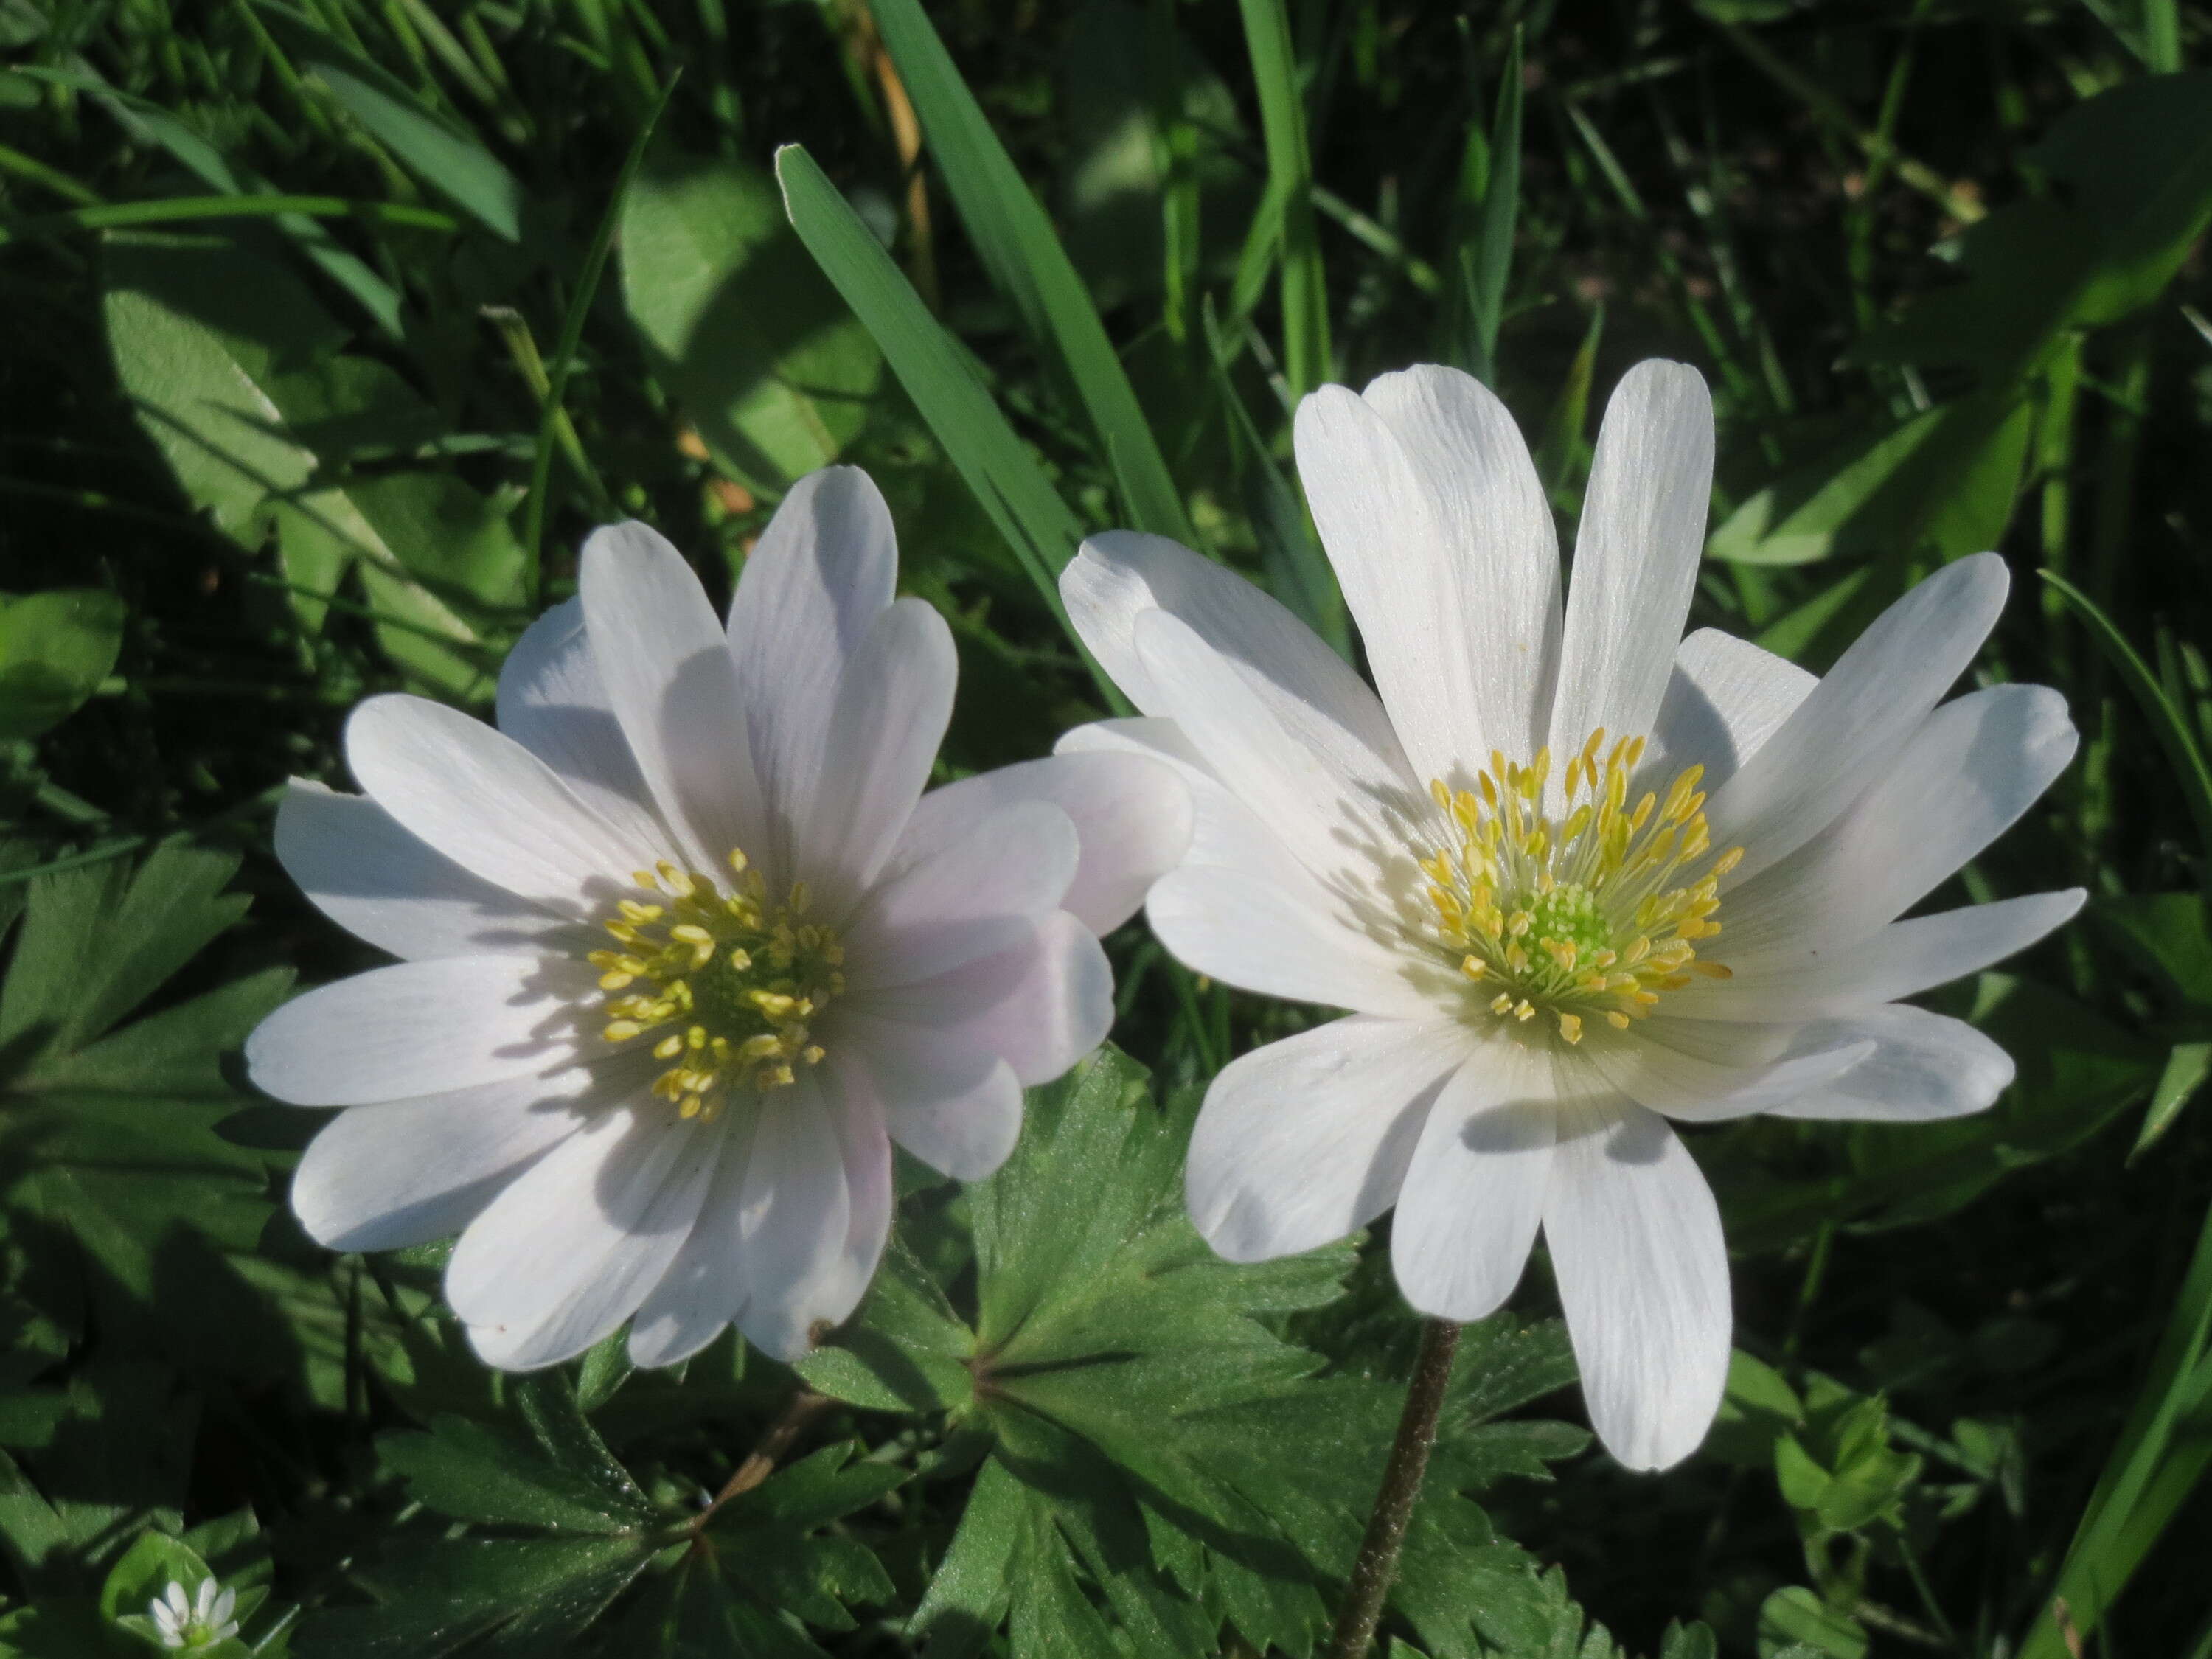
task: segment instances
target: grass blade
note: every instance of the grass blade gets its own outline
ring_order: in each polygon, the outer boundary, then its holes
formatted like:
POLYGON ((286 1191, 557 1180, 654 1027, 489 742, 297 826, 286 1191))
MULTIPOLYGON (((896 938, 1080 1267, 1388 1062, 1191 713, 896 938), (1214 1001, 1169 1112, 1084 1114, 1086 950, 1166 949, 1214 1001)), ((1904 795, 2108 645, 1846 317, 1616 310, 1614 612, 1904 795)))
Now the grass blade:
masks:
POLYGON ((1229 369, 1234 356, 1208 301, 1204 314, 1216 391, 1228 419, 1233 443, 1241 453, 1243 490, 1260 545, 1271 592, 1348 661, 1352 660, 1348 618, 1340 588, 1301 500, 1278 465, 1234 385, 1229 369))
POLYGON ((544 600, 544 585, 541 553, 553 450, 564 418, 564 392, 580 342, 583 327, 603 273, 623 204, 644 158, 652 135, 675 89, 680 70, 665 82, 634 137, 589 249, 550 366, 535 452, 523 544, 526 570, 535 573, 539 603, 544 600))
POLYGON ((2090 1635, 2212 1462, 2212 1437, 2192 1422, 2212 1392, 2212 1361, 2206 1358, 2207 1335, 2212 1335, 2212 1212, 2209 1212, 2191 1261, 2140 1394, 2076 1531, 2051 1598, 2020 1649, 2019 1659, 2066 1659, 2081 1651, 2047 1610, 2051 1601, 2063 1600, 2075 1635, 2090 1635))
POLYGON ((1487 385, 1495 385, 1495 348, 1510 269, 1520 194, 1522 112, 1522 31, 1516 27, 1501 76, 1487 151, 1483 188, 1472 236, 1459 250, 1469 331, 1464 346, 1470 371, 1487 385))
MULTIPOLYGON (((1012 429, 960 351, 873 235, 803 147, 788 144, 777 151, 775 167, 791 223, 821 268, 874 338, 918 410, 1079 650, 1057 588, 1057 576, 1082 540, 1083 526, 1012 429)), ((1127 705, 1094 663, 1093 676, 1117 713, 1127 705)))
POLYGON ((1241 0, 1244 27, 1261 109, 1267 164, 1269 200, 1261 211, 1279 211, 1280 283, 1285 374, 1293 399, 1310 392, 1329 378, 1331 354, 1325 282, 1312 197, 1313 176, 1304 101, 1285 0, 1241 0))
POLYGON ((343 46, 302 14, 264 0, 257 6, 262 20, 301 69, 319 81, 330 95, 425 182, 507 241, 520 240, 521 183, 478 139, 426 110, 403 82, 343 46))
POLYGON ((2187 1042, 2175 1044, 2155 1087, 2137 1141, 2128 1156, 2130 1164, 2165 1134, 2212 1071, 2212 1042, 2187 1042))
POLYGON ((1127 508, 1139 528, 1190 543, 1196 538, 1152 432, 1085 288, 1053 230, 1050 221, 1006 153, 917 0, 875 0, 872 15, 923 125, 930 148, 971 240, 997 288, 1013 305, 1031 339, 1065 374, 1113 471, 1123 483, 1127 508))
POLYGON ((2156 677, 2112 621, 2086 594, 2063 578, 2046 569, 2039 574, 2084 623, 2092 637, 2137 699, 2172 766, 2197 823, 2206 849, 2208 881, 2212 881, 2212 769, 2182 713, 2174 706, 2156 677))

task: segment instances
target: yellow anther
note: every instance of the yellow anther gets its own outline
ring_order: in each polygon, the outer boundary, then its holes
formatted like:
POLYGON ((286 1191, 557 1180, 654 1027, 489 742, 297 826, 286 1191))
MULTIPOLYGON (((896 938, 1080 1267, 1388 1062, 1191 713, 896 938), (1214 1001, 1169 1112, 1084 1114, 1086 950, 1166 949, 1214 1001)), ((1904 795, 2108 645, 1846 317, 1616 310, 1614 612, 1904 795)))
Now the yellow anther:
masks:
POLYGON ((618 1019, 608 1024, 604 1031, 605 1040, 613 1043, 625 1042, 640 1035, 643 1028, 633 1019, 618 1019))
POLYGON ((672 1059, 684 1049, 684 1041, 680 1036, 671 1035, 656 1044, 653 1051, 655 1057, 665 1060, 672 1059))
POLYGON ((1509 1013, 1513 1006, 1513 1000, 1510 995, 1502 993, 1492 999, 1489 1006, 1491 1012, 1496 1014, 1504 1015, 1509 1013))
POLYGON ((1608 1024, 1617 1030, 1626 1030, 1629 1028, 1631 1022, 1629 1016, 1617 1010, 1607 1012, 1606 1018, 1608 1024))
POLYGON ((1517 1021, 1524 1024, 1534 1016, 1536 1010, 1532 1003, 1525 998, 1514 1006, 1513 1015, 1517 1021))
POLYGON ((750 860, 742 848, 732 847, 727 854, 726 860, 732 872, 743 874, 750 864, 750 860))
POLYGON ((1462 957, 1460 966, 1463 975, 1471 981, 1480 981, 1486 970, 1480 959, 1470 952, 1462 957))
POLYGON ((1733 978, 1733 970, 1725 965, 1716 962, 1700 960, 1690 964, 1693 971, 1704 976, 1717 980, 1728 980, 1733 978))
POLYGON ((691 875, 671 861, 663 860, 655 866, 661 881, 669 891, 680 897, 690 898, 696 893, 696 888, 691 875))
POLYGON ((1561 1036, 1571 1045, 1578 1044, 1582 1039, 1582 1018, 1577 1015, 1562 1011, 1557 1016, 1559 1028, 1561 1036))
POLYGON ((826 1051, 818 1045, 810 1045, 801 1051, 801 1057, 805 1063, 811 1066, 817 1065, 826 1057, 826 1051))

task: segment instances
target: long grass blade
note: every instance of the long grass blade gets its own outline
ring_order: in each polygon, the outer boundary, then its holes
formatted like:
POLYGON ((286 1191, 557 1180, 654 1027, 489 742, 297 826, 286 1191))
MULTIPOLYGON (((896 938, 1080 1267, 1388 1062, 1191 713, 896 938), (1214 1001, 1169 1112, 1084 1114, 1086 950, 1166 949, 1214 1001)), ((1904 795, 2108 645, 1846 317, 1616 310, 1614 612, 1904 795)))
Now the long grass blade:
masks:
POLYGON ((549 493, 553 449, 563 428, 565 388, 580 344, 583 327, 605 266, 623 206, 645 156, 653 133, 674 91, 681 71, 666 81, 633 139, 588 251, 550 365, 533 462, 523 543, 527 569, 534 573, 541 602, 545 589, 541 554, 549 493))
POLYGON ((1091 298, 1041 206, 1005 149, 917 0, 875 0, 872 15, 922 123, 930 149, 969 237, 996 286, 1014 307, 1032 341, 1063 373, 1122 487, 1138 528, 1191 542, 1196 538, 1158 443, 1091 298))
POLYGON ((2091 636, 2126 684, 2151 721, 2153 733, 2167 756, 2207 849, 2208 881, 2212 881, 2212 769, 2181 711, 2173 705, 2156 676, 2109 617, 2082 592, 2056 574, 2045 569, 2040 574, 2085 623, 2091 636))
POLYGON ((1241 0, 1245 33, 1260 104, 1268 172, 1268 201, 1261 210, 1280 212, 1279 252, 1284 370, 1292 397, 1304 396, 1329 378, 1331 355, 1326 287, 1311 191, 1314 181, 1303 93, 1285 0, 1241 0))
MULTIPOLYGON (((1083 526, 1012 428, 957 346, 927 309, 878 241, 803 147, 787 144, 776 154, 776 170, 791 223, 824 273, 876 341, 915 406, 1049 608, 1080 649, 1060 597, 1056 578, 1083 538, 1083 526)), ((1125 710, 1127 703, 1094 663, 1092 672, 1110 707, 1125 710)))

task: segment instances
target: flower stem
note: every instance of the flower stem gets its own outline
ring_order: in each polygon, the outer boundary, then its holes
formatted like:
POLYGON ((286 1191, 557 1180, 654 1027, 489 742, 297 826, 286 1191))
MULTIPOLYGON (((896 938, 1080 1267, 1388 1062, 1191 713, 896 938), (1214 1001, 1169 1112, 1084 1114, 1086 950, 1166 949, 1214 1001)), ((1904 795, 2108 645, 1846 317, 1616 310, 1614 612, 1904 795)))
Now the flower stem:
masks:
POLYGON ((1381 1486, 1338 1615, 1325 1659, 1364 1659, 1371 1644, 1428 1462, 1461 1330, 1458 1324, 1441 1319, 1426 1320, 1399 1425, 1385 1468, 1381 1486))
POLYGON ((837 1403, 833 1398, 802 1387, 793 1397, 777 1420, 769 1427, 710 1504, 690 1523, 695 1533, 703 1528, 717 1510, 732 1499, 761 1485, 815 1418, 837 1403))

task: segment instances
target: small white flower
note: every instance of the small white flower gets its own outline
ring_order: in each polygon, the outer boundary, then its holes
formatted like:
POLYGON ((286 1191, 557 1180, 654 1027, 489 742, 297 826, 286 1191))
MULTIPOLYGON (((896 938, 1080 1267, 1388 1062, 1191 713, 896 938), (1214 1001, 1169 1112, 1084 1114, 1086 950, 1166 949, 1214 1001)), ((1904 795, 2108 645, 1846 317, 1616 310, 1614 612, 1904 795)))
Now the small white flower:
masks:
POLYGON ((166 1649, 185 1650, 209 1647, 237 1635, 240 1626, 233 1616, 237 1603, 236 1593, 210 1578, 204 1579, 189 1600, 181 1583, 173 1580, 149 1605, 149 1612, 166 1649))
POLYGON ((2014 1073, 2008 1056, 1968 1025, 1895 1001, 2015 952, 2074 914, 2079 890, 1896 921, 2013 822, 2069 762, 2076 738, 2055 691, 2002 684, 1937 705, 1995 623, 2008 575, 1993 554, 1958 562, 1920 585, 1875 623, 1823 679, 1723 633, 1680 634, 1700 561, 1713 447, 1710 400, 1694 370, 1650 362, 1623 378, 1599 437, 1566 603, 1551 513, 1524 444, 1500 402, 1467 374, 1429 366, 1314 394, 1297 411, 1297 458, 1315 517, 1364 641, 1380 696, 1272 599, 1168 540, 1123 532, 1096 538, 1066 572, 1062 590, 1085 642, 1147 717, 1072 732, 1062 750, 1150 752, 1182 765, 1197 803, 1190 850, 1146 901, 1157 935, 1192 968, 1247 989, 1352 1011, 1351 1016, 1237 1059, 1212 1085, 1190 1146, 1187 1190, 1194 1220, 1222 1255, 1252 1261, 1316 1248, 1396 1208, 1390 1243, 1398 1285, 1416 1310, 1460 1321, 1487 1315, 1508 1297, 1543 1229, 1598 1432, 1625 1464, 1664 1468, 1698 1445, 1722 1397, 1731 1328, 1727 1260, 1712 1195, 1667 1119, 1707 1122, 1753 1112, 1863 1121, 1936 1119, 1987 1107, 2014 1073))
POLYGON ((921 599, 893 599, 896 552, 888 511, 864 473, 836 467, 796 486, 749 559, 725 629, 677 550, 640 524, 599 531, 583 551, 580 599, 549 612, 518 641, 498 685, 498 730, 412 696, 372 698, 349 720, 346 753, 366 799, 295 784, 277 821, 277 854, 310 898, 343 927, 404 960, 303 995, 267 1018, 246 1045, 254 1081, 280 1100, 349 1108, 314 1139, 294 1177, 292 1204, 310 1234, 338 1249, 383 1249, 459 1233, 445 1287, 483 1359, 520 1370, 577 1355, 635 1315, 629 1349, 639 1364, 672 1364, 733 1322, 767 1352, 789 1358, 854 1308, 884 1249, 892 1203, 890 1142, 963 1179, 994 1169, 1018 1137, 1024 1087, 1058 1076, 1103 1037, 1112 1013, 1110 972, 1095 935, 1125 919, 1188 836, 1188 794, 1168 768, 1105 755, 1031 762, 922 793, 952 703, 956 657, 945 621, 921 599))

